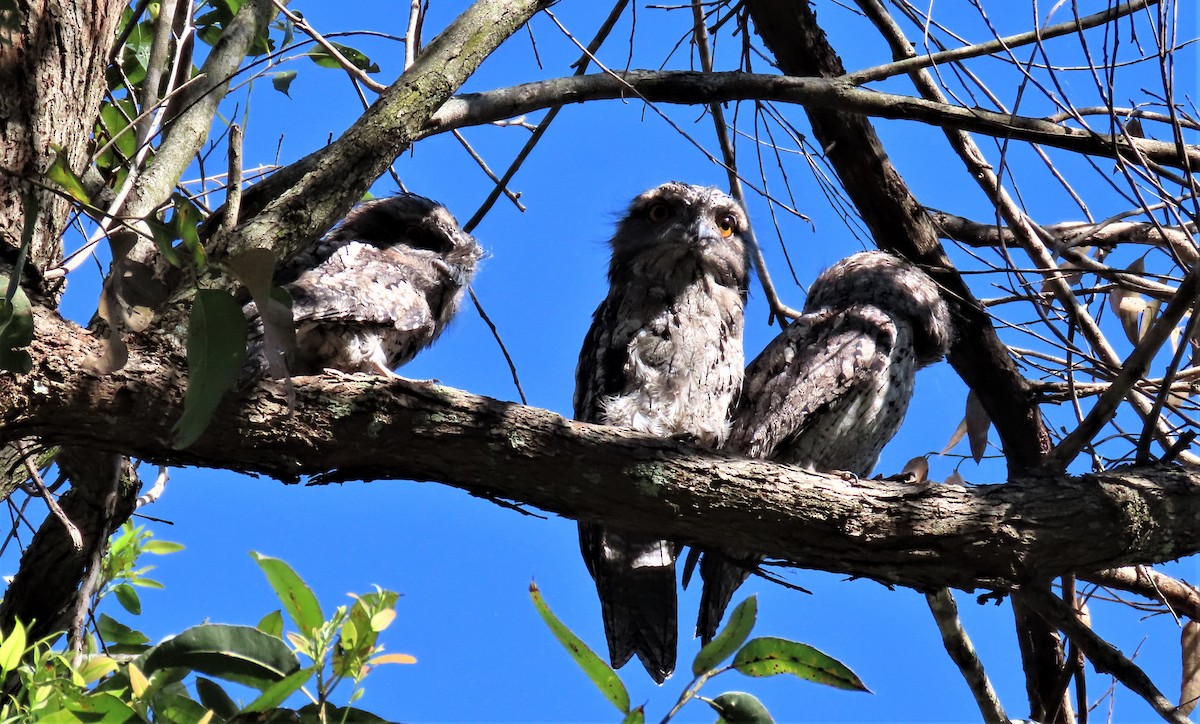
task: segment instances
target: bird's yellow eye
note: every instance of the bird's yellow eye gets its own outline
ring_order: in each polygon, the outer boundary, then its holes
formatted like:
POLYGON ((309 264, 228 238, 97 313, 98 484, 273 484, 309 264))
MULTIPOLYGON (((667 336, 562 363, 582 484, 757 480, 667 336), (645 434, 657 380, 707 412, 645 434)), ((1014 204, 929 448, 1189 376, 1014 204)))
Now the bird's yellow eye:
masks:
POLYGON ((670 218, 672 214, 672 209, 667 203, 658 202, 651 205, 647 210, 647 217, 652 223, 659 224, 664 222, 670 218))
POLYGON ((726 213, 717 217, 716 221, 719 232, 723 238, 728 238, 735 232, 737 225, 737 221, 733 214, 726 213))

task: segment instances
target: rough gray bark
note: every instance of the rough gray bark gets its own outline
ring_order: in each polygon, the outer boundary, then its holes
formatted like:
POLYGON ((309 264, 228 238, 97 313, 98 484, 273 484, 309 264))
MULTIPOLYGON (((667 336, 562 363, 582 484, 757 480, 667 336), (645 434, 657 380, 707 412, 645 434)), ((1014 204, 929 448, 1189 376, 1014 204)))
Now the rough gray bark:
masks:
POLYGON ((40 274, 61 258, 61 237, 71 205, 67 199, 27 182, 45 172, 54 159, 51 143, 62 147, 72 169, 79 170, 87 156, 92 120, 95 116, 105 87, 104 76, 117 23, 127 2, 116 0, 80 3, 33 0, 19 4, 19 30, 11 36, 12 44, 0 43, 0 258, 14 264, 23 226, 22 192, 32 190, 41 205, 27 265, 34 287, 39 286, 40 274))

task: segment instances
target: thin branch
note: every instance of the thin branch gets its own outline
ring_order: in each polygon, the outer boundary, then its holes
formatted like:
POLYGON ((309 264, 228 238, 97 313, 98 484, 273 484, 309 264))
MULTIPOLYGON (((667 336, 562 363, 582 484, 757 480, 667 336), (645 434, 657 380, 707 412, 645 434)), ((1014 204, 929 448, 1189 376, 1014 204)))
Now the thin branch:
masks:
POLYGON ((745 100, 770 100, 852 112, 875 117, 916 121, 935 126, 1042 144, 1080 153, 1137 162, 1135 151, 1146 159, 1173 168, 1183 167, 1184 159, 1200 164, 1200 147, 1191 144, 1180 149, 1173 143, 1098 133, 1051 123, 1042 119, 930 101, 909 96, 864 90, 837 79, 767 75, 736 72, 631 71, 568 77, 523 84, 475 94, 463 94, 448 100, 422 129, 421 137, 510 118, 566 103, 626 98, 633 92, 650 102, 692 104, 745 100))
MULTIPOLYGON (((494 204, 501 192, 507 190, 508 185, 528 156, 540 141, 563 106, 559 104, 551 107, 534 130, 530 137, 476 212, 462 228, 469 233, 477 226, 494 204)), ((586 73, 592 55, 598 51, 625 10, 629 0, 618 0, 587 47, 587 49, 573 65, 576 69, 575 75, 580 76, 586 73)), ((495 119, 495 123, 503 119, 495 119)))
MULTIPOLYGON (((789 321, 799 318, 800 313, 783 303, 772 281, 763 253, 752 228, 748 228, 745 233, 749 246, 750 255, 770 309, 770 323, 776 321, 785 329, 789 321)), ((744 190, 737 169, 735 150, 730 138, 721 103, 708 103, 724 162, 731 194, 743 208, 747 208, 744 190)), ((702 72, 713 73, 713 63, 708 38, 708 33, 700 0, 693 0, 693 34, 700 57, 702 72)))
POLYGON ((1045 464, 1049 470, 1063 470, 1091 441, 1098 431, 1112 419, 1118 407, 1139 380, 1143 379, 1153 359, 1184 315, 1193 307, 1200 292, 1200 268, 1189 273, 1179 288, 1178 294, 1154 322, 1133 351, 1121 366, 1119 374, 1111 381, 1082 422, 1056 446, 1046 458, 1045 464))
POLYGON ((943 588, 926 594, 927 601, 939 629, 946 650, 962 674, 970 689, 985 722, 989 724, 1008 724, 1010 720, 1005 712, 968 635, 962 627, 953 593, 949 589, 943 588))
POLYGON ((83 542, 79 530, 62 509, 44 483, 30 453, 22 440, 16 440, 13 444, 21 456, 24 465, 31 481, 51 512, 63 525, 76 551, 83 551, 83 542))
POLYGON ((1190 720, 1175 707, 1157 688, 1148 676, 1134 663, 1082 622, 1071 608, 1054 596, 1040 589, 1022 589, 1027 601, 1047 622, 1063 631, 1079 647, 1099 672, 1112 674, 1125 686, 1142 698, 1167 721, 1177 724, 1190 724, 1190 720))
POLYGON ((887 78, 942 64, 993 54, 1001 50, 1008 50, 1032 43, 1040 43, 1046 40, 1106 24, 1144 8, 1157 4, 1159 0, 1133 0, 1115 7, 1075 20, 986 42, 929 54, 915 56, 891 63, 846 74, 843 78, 856 85, 887 78))

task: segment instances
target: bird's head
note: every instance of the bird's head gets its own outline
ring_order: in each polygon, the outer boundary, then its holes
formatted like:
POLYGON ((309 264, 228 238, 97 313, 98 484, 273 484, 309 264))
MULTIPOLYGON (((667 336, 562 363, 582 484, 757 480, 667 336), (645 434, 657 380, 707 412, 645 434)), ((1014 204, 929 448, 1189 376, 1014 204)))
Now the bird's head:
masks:
POLYGON ((947 353, 953 337, 953 327, 948 308, 936 283, 925 272, 899 257, 883 251, 865 251, 850 256, 824 271, 811 285, 804 309, 806 313, 824 309, 846 309, 856 304, 870 304, 896 316, 905 318, 912 325, 917 366, 925 366, 940 360, 947 353))
POLYGON ((633 200, 612 241, 613 269, 639 263, 658 265, 679 264, 694 259, 724 284, 744 290, 747 276, 747 244, 745 238, 748 228, 748 216, 737 201, 715 188, 669 182, 641 194, 633 200))
POLYGON ((411 248, 435 253, 446 263, 463 271, 469 277, 484 252, 475 239, 464 231, 446 207, 435 201, 415 194, 401 194, 396 196, 368 201, 354 208, 335 232, 335 238, 353 239, 383 248, 401 244, 411 248))

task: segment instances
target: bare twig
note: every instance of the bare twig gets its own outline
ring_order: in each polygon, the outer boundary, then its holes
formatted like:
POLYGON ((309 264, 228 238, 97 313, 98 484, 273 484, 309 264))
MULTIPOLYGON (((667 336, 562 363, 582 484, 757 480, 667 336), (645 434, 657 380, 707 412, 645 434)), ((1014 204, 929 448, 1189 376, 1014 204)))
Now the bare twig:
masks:
POLYGON ((1009 720, 988 677, 969 637, 962 627, 953 593, 947 587, 926 594, 927 601, 939 629, 945 648, 965 679, 980 710, 983 720, 989 724, 1008 724, 1009 720))
POLYGON ((52 514, 61 522, 68 534, 75 549, 80 552, 83 548, 83 541, 79 530, 64 512, 45 485, 36 466, 23 441, 18 440, 13 443, 21 456, 24 465, 32 483, 45 502, 52 514))
POLYGON ((1190 724, 1190 720, 1176 709, 1140 668, 1114 647, 1081 622, 1073 609, 1054 596, 1040 589, 1022 589, 1027 601, 1047 622, 1063 631, 1080 648, 1100 673, 1111 673, 1125 686, 1142 698, 1167 721, 1179 724, 1190 724))

